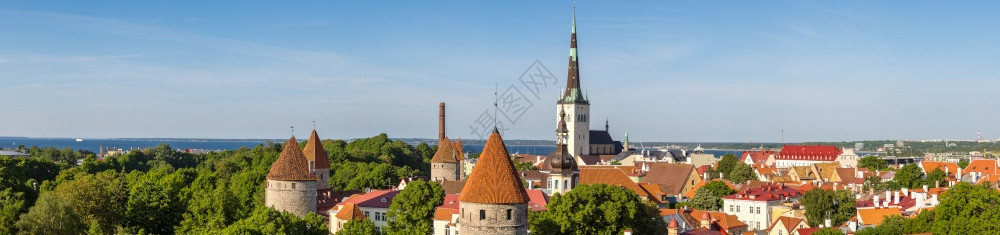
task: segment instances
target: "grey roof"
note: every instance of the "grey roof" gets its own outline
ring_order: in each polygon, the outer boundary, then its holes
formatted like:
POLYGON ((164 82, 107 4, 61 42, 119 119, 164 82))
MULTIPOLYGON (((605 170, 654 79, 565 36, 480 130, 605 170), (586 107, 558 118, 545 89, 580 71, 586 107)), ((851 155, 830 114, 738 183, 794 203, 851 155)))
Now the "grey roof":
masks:
POLYGON ((659 150, 652 150, 644 152, 635 150, 623 151, 617 155, 613 160, 621 161, 627 157, 633 155, 639 155, 644 154, 657 160, 663 160, 668 158, 672 158, 676 162, 682 162, 686 161, 688 152, 678 149, 668 149, 664 150, 663 149, 659 150))
POLYGON ((589 131, 590 137, 590 144, 614 144, 615 141, 612 138, 608 131, 600 130, 591 130, 589 131))
POLYGON ((28 154, 27 154, 15 151, 0 150, 0 156, 10 156, 23 157, 27 157, 30 155, 28 154))

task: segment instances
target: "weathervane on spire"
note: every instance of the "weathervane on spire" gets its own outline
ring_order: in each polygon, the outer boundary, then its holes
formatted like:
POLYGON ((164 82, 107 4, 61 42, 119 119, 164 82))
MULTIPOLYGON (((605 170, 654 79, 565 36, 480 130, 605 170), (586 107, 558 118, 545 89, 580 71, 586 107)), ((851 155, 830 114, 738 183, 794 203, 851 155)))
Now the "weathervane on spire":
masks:
POLYGON ((498 123, 497 125, 498 119, 497 113, 498 111, 498 103, 499 99, 498 94, 498 83, 495 83, 495 87, 494 94, 495 98, 494 103, 494 110, 493 121, 494 127, 496 130, 498 123))
POLYGON ((291 135, 294 136, 294 125, 291 125, 290 128, 291 135))
POLYGON ((316 128, 316 120, 314 117, 312 121, 313 127, 314 131, 316 128))

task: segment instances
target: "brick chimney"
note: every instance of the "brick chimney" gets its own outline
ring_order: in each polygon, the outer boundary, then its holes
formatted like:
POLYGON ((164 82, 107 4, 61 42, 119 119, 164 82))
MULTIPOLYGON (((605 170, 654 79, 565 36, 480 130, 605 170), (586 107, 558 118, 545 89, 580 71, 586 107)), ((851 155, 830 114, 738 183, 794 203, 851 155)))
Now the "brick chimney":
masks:
POLYGON ((443 140, 446 138, 445 135, 445 104, 446 103, 442 102, 439 105, 439 140, 443 140))

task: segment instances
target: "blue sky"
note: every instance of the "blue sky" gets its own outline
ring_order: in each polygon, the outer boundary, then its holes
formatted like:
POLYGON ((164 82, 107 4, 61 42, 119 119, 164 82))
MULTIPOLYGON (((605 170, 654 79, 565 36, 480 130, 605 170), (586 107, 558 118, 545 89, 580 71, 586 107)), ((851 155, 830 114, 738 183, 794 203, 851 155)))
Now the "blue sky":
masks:
MULTIPOLYGON (((290 124, 296 126, 298 136, 306 135, 314 119, 323 138, 354 138, 386 132, 393 137, 436 137, 437 102, 448 102, 449 137, 475 138, 468 126, 492 104, 494 87, 511 85, 537 59, 557 77, 559 85, 546 88, 525 115, 504 134, 507 139, 554 139, 555 100, 565 80, 572 3, 568 1, 525 1, 295 2, 143 2, 22 1, 0 3, 0 104, 3 108, 0 136, 274 138, 288 137, 290 124)), ((953 2, 911 1, 890 2, 850 1, 675 1, 617 2, 579 1, 577 10, 581 79, 591 101, 592 129, 602 128, 604 119, 610 119, 612 135, 620 139, 627 128, 632 141, 779 141, 778 128, 785 128, 785 141, 884 139, 972 139, 980 128, 986 137, 1000 137, 996 123, 1000 65, 1000 3, 983 1, 953 2)))

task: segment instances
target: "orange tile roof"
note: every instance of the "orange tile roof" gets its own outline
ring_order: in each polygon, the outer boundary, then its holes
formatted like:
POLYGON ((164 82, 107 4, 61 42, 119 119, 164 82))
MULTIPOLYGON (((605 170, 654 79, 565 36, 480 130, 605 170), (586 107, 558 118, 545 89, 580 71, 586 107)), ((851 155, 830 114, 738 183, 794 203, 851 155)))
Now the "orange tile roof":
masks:
POLYGON ((580 184, 590 185, 599 184, 604 184, 625 187, 637 193, 641 197, 648 198, 650 194, 640 187, 628 177, 622 169, 615 168, 593 167, 580 167, 580 184))
POLYGON ((327 153, 323 147, 320 138, 319 138, 316 130, 313 130, 308 141, 307 142, 303 153, 308 161, 314 161, 314 169, 330 169, 330 164, 327 153))
POLYGON ((266 178, 268 180, 277 180, 298 181, 317 180, 316 176, 309 171, 308 163, 300 148, 298 143, 294 136, 286 142, 282 152, 272 166, 266 178))
POLYGON ((464 159, 464 152, 462 142, 463 141, 459 138, 451 144, 456 153, 457 160, 459 161, 463 161, 464 159))
POLYGON ((727 186, 731 189, 736 190, 737 190, 737 187, 727 180, 712 179, 714 180, 706 181, 702 181, 695 185, 687 192, 685 192, 684 196, 689 198, 693 198, 697 190, 701 187, 708 183, 718 181, 722 181, 727 186))
POLYGON ((984 174, 996 174, 1000 173, 997 169, 997 161, 994 159, 974 159, 963 171, 963 173, 976 172, 980 172, 984 174))
POLYGON ((695 218, 702 218, 704 215, 704 213, 708 213, 711 219, 715 219, 717 222, 717 224, 726 230, 739 227, 744 227, 748 226, 748 225, 740 221, 737 216, 728 214, 721 212, 707 212, 699 210, 691 210, 690 215, 695 218))
POLYGON ((361 219, 367 219, 357 206, 353 203, 345 203, 335 216, 340 219, 346 220, 361 219))
POLYGON ((437 163, 458 163, 458 158, 455 153, 457 151, 452 147, 452 142, 447 139, 439 141, 438 149, 432 158, 430 162, 437 163))
POLYGON ((460 202, 468 202, 490 204, 515 204, 528 202, 529 198, 500 135, 496 127, 488 139, 478 160, 475 166, 467 179, 460 198, 460 202))
POLYGON ((956 174, 959 168, 957 164, 952 162, 928 161, 921 161, 920 163, 923 169, 925 174, 928 174, 936 169, 940 169, 941 171, 945 172, 949 175, 956 174))
POLYGON ((896 207, 886 207, 884 208, 861 208, 857 209, 857 215, 861 219, 858 221, 866 225, 879 225, 882 223, 886 216, 892 216, 894 215, 901 216, 900 209, 896 207))
POLYGON ((655 163, 651 163, 645 177, 641 178, 641 182, 659 184, 662 190, 667 193, 674 195, 683 194, 683 189, 689 180, 699 180, 697 179, 690 179, 692 173, 695 169, 693 165, 687 164, 655 163))
POLYGON ((770 231, 772 231, 773 228, 778 225, 779 221, 785 229, 786 232, 791 232, 796 230, 797 228, 796 226, 803 222, 803 219, 799 218, 789 217, 785 216, 781 216, 765 230, 770 231))
POLYGON ((450 221, 452 217, 452 215, 459 213, 459 209, 443 207, 437 207, 433 215, 433 220, 446 221, 450 221))

